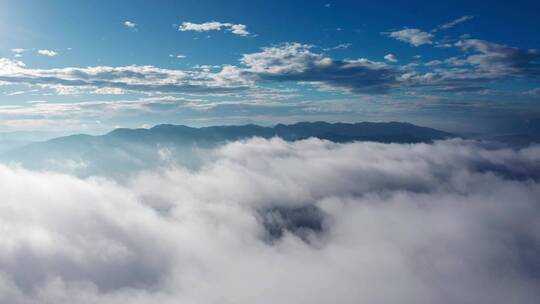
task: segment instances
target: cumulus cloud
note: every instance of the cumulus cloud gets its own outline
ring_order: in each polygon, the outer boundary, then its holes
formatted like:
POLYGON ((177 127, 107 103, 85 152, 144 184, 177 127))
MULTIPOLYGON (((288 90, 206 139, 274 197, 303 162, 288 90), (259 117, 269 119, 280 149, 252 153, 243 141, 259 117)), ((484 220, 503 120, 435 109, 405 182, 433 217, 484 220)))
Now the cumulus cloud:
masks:
POLYGON ((215 31, 219 31, 223 29, 227 30, 236 35, 243 36, 248 36, 251 34, 247 30, 247 26, 243 24, 226 23, 214 21, 202 23, 183 22, 178 28, 179 31, 194 31, 198 32, 215 31))
POLYGON ((250 34, 247 30, 247 26, 242 24, 234 24, 230 25, 230 31, 234 34, 242 36, 247 36, 250 34))
POLYGON ((394 62, 392 63, 398 62, 398 61, 397 57, 393 54, 388 54, 384 56, 384 59, 390 62, 394 62))
POLYGON ((290 143, 277 139, 269 140, 255 139, 232 143, 214 150, 199 169, 188 169, 172 165, 152 172, 144 172, 124 182, 113 181, 105 177, 82 179, 63 174, 27 171, 23 168, 0 166, 0 179, 11 181, 1 184, 0 218, 3 236, 0 240, 0 301, 8 303, 275 303, 374 303, 539 303, 540 210, 538 206, 540 147, 516 150, 488 147, 477 143, 457 140, 411 145, 365 143, 337 144, 313 139, 290 143))
POLYGON ((433 34, 414 28, 407 28, 397 31, 386 33, 388 36, 398 40, 404 42, 408 43, 416 47, 426 44, 433 44, 433 38, 434 38, 433 34))
POLYGON ((261 52, 242 55, 241 62, 248 67, 242 71, 246 76, 268 81, 294 81, 315 84, 323 87, 357 93, 385 93, 396 83, 399 72, 383 63, 369 60, 365 58, 340 60, 327 57, 311 51, 312 46, 298 43, 290 43, 279 46, 263 48, 261 52))
POLYGON ((36 52, 40 55, 51 57, 52 57, 56 56, 58 53, 52 50, 42 49, 41 49, 36 52))

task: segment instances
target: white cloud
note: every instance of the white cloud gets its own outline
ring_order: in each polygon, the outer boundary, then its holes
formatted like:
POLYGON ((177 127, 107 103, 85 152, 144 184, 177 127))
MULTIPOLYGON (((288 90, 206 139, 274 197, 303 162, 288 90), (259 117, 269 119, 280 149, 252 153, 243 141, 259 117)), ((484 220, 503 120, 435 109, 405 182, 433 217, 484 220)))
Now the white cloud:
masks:
POLYGON ((122 24, 125 24, 123 25, 129 28, 135 29, 137 25, 136 23, 130 21, 126 21, 122 24))
MULTIPOLYGON (((389 92, 396 88, 407 88, 411 90, 428 90, 450 92, 482 92, 489 82, 498 79, 508 79, 516 77, 540 78, 539 51, 534 49, 522 49, 475 39, 463 39, 452 45, 461 49, 465 55, 442 59, 432 60, 422 66, 431 68, 426 71, 415 71, 416 63, 398 66, 362 58, 335 59, 323 53, 317 53, 314 46, 294 42, 262 48, 259 52, 243 54, 240 60, 241 65, 225 65, 200 68, 194 67, 190 70, 164 69, 151 66, 139 66, 135 65, 118 67, 100 66, 82 68, 72 67, 49 69, 34 69, 26 67, 23 62, 5 58, 0 58, 0 84, 24 84, 45 89, 54 89, 59 94, 76 94, 110 92, 175 93, 202 94, 230 94, 244 92, 266 82, 292 82, 311 85, 323 90, 359 94, 379 94, 389 92)), ((388 36, 400 37, 414 45, 433 43, 412 35, 394 32, 388 36)), ((384 58, 391 63, 399 58, 388 53, 384 58)), ((168 54, 172 58, 184 58, 182 54, 168 54)), ((334 48, 346 48, 347 43, 334 48)))
POLYGON ((174 58, 182 59, 187 57, 186 55, 180 54, 175 55, 173 54, 169 54, 169 57, 174 58))
POLYGON ((11 52, 18 54, 24 53, 26 50, 22 48, 14 48, 10 50, 13 51, 11 52))
MULTIPOLYGON (((0 179, 11 182, 1 183, 0 218, 3 236, 0 240, 0 303, 202 303, 231 302, 240 303, 442 303, 537 303, 539 299, 537 252, 540 245, 540 224, 538 170, 540 147, 533 147, 517 151, 485 148, 476 143, 457 140, 428 144, 406 145, 365 143, 335 144, 314 139, 290 143, 279 140, 256 140, 236 142, 211 152, 204 165, 195 170, 175 166, 141 174, 124 182, 112 181, 103 177, 81 179, 61 174, 29 171, 15 167, 0 166, 0 179)), ((84 167, 85 163, 67 159, 65 166, 84 167)), ((172 152, 157 148, 168 159, 172 152)))
POLYGON ((426 44, 433 44, 432 39, 435 37, 431 34, 420 30, 415 28, 407 28, 402 30, 386 33, 391 37, 396 39, 400 41, 408 43, 416 47, 426 44))
POLYGON ((231 33, 242 36, 247 36, 250 34, 247 30, 247 29, 246 25, 240 24, 234 24, 230 26, 231 33))
POLYGON ((239 72, 232 67, 224 67, 219 72, 199 71, 190 71, 163 69, 152 66, 138 66, 134 65, 119 67, 100 66, 83 68, 76 68, 72 67, 53 69, 32 69, 25 67, 23 62, 2 58, 0 62, 0 81, 11 83, 20 83, 52 88, 60 93, 75 94, 85 90, 93 90, 97 88, 114 88, 128 91, 151 92, 178 92, 195 93, 228 92, 243 89, 250 85, 250 81, 239 76, 239 72))
POLYGON ((393 54, 388 54, 384 56, 384 59, 390 62, 394 62, 392 63, 398 62, 398 61, 397 57, 393 54))
POLYGON ((223 65, 220 70, 215 72, 209 69, 195 70, 179 70, 163 69, 152 66, 135 66, 113 67, 103 66, 80 68, 32 69, 25 67, 23 63, 7 59, 0 59, 0 81, 11 83, 21 83, 55 89, 60 94, 79 94, 101 88, 114 88, 129 91, 152 92, 209 93, 223 93, 244 90, 255 85, 257 80, 269 80, 281 82, 290 81, 301 82, 359 93, 382 93, 388 90, 396 81, 399 72, 381 62, 371 61, 365 58, 341 60, 333 59, 311 51, 311 46, 295 43, 288 43, 280 46, 264 48, 261 52, 243 55, 241 61, 246 67, 223 65))
POLYGON ((251 34, 247 30, 247 26, 243 24, 239 24, 225 23, 214 21, 202 23, 183 22, 178 28, 179 31, 191 31, 202 32, 225 29, 236 35, 243 36, 248 36, 251 34))
POLYGON ((188 22, 184 22, 178 27, 179 31, 196 31, 198 32, 216 30, 220 30, 225 26, 224 23, 213 21, 209 22, 207 22, 199 24, 195 23, 188 22))
POLYGON ((443 70, 438 70, 443 78, 470 82, 477 81, 484 81, 492 79, 499 79, 517 77, 528 77, 532 79, 540 77, 540 51, 536 49, 522 49, 505 45, 498 44, 478 39, 465 39, 457 42, 453 45, 464 51, 466 55, 461 57, 452 57, 444 60, 444 63, 456 66, 471 66, 472 68, 467 68, 443 70))
POLYGON ((449 29, 459 24, 470 20, 474 18, 474 16, 466 15, 449 22, 441 25, 437 27, 432 31, 435 32, 436 32, 440 30, 444 30, 449 29))
POLYGON ((341 43, 343 44, 339 44, 333 47, 327 48, 322 49, 325 51, 338 50, 347 49, 353 44, 349 43, 341 43))
POLYGON ((477 39, 462 39, 452 45, 461 49, 465 55, 441 59, 431 60, 423 65, 434 68, 430 71, 421 74, 415 72, 407 73, 407 84, 420 88, 429 88, 435 90, 449 92, 484 92, 489 82, 500 79, 524 78, 538 79, 540 75, 540 51, 536 49, 525 49, 499 44, 477 39))
POLYGON ((129 91, 118 88, 111 88, 105 87, 107 88, 98 88, 91 92, 94 94, 115 95, 121 95, 129 93, 129 91))
POLYGON ((57 52, 56 52, 52 50, 42 49, 41 49, 37 51, 38 53, 39 54, 44 56, 53 57, 57 55, 57 52))
POLYGON ((313 84, 323 88, 328 88, 357 93, 385 93, 396 81, 398 72, 381 62, 371 61, 365 58, 339 60, 326 57, 321 54, 312 52, 312 46, 298 43, 287 43, 279 46, 263 48, 261 52, 242 55, 241 62, 249 67, 241 72, 248 77, 254 77, 258 79, 277 81, 293 81, 313 84))

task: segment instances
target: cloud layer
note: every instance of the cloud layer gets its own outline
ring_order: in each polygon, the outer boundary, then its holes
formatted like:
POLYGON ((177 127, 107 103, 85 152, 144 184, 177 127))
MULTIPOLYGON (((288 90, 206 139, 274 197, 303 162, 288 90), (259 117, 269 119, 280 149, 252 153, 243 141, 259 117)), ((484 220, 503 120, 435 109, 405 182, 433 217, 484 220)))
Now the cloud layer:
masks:
MULTIPOLYGON (((398 57, 390 52, 383 58, 392 65, 364 58, 333 58, 316 51, 314 46, 293 42, 263 48, 258 52, 242 54, 239 65, 225 65, 201 69, 195 68, 186 70, 161 68, 149 65, 74 67, 43 69, 28 68, 22 61, 0 58, 0 85, 13 84, 24 84, 36 87, 54 89, 61 95, 82 94, 124 94, 129 92, 148 93, 177 93, 188 94, 229 93, 261 88, 267 83, 285 82, 314 85, 322 90, 358 94, 373 94, 390 93, 401 89, 446 92, 462 92, 485 91, 492 81, 525 78, 537 79, 540 75, 540 51, 533 49, 523 49, 476 39, 462 39, 450 45, 463 53, 459 56, 425 62, 420 69, 414 68, 419 64, 397 65, 398 57)), ((416 46, 435 43, 433 34, 414 29, 406 29, 389 33, 389 36, 416 46)), ((232 31, 241 30, 240 24, 211 22, 202 24, 184 24, 182 30, 204 31, 226 27, 232 31)), ((43 56, 56 56, 57 52, 46 50, 38 50, 43 56)), ((15 48, 20 56, 24 50, 15 48)))
POLYGON ((0 221, 3 236, 0 241, 0 303, 309 303, 434 303, 537 303, 539 299, 540 210, 538 206, 540 147, 532 147, 516 151, 483 146, 478 143, 456 140, 414 145, 362 143, 336 144, 313 139, 291 143, 276 139, 270 140, 255 139, 244 142, 235 142, 211 151, 202 168, 191 170, 173 165, 150 172, 144 172, 121 184, 105 177, 82 179, 56 173, 34 172, 15 167, 0 166, 0 179, 11 181, 1 184, 0 221))
POLYGON ((247 85, 246 81, 234 75, 235 71, 225 67, 220 72, 214 73, 206 71, 191 71, 164 69, 153 66, 140 66, 134 65, 117 67, 101 66, 81 68, 70 67, 55 69, 35 69, 27 68, 23 62, 2 58, 0 62, 0 81, 8 83, 16 83, 41 86, 55 89, 60 93, 73 94, 72 90, 119 89, 128 91, 145 92, 207 93, 228 92, 238 90, 247 85))

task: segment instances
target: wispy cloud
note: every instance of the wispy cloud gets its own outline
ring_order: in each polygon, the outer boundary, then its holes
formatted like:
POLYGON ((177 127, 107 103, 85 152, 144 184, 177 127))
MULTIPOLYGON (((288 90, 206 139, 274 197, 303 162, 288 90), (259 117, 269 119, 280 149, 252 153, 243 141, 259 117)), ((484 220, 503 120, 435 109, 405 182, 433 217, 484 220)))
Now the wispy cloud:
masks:
POLYGON ((27 92, 24 91, 17 91, 13 92, 5 93, 4 95, 8 96, 12 96, 21 95, 27 92))
POLYGON ((339 50, 347 49, 351 47, 353 45, 350 43, 341 43, 343 44, 339 44, 333 47, 325 48, 323 49, 324 51, 339 50))
POLYGON ((440 30, 444 30, 449 29, 459 24, 470 20, 474 18, 474 16, 468 15, 467 15, 456 19, 444 24, 437 26, 434 30, 433 28, 432 32, 436 32, 440 30))
POLYGON ((26 50, 27 49, 19 48, 14 48, 10 50, 14 53, 14 57, 19 58, 23 57, 23 55, 22 55, 26 50))
POLYGON ((476 53, 466 57, 462 60, 455 61, 458 65, 469 64, 476 67, 477 72, 498 77, 509 76, 540 77, 540 50, 536 49, 523 49, 499 44, 477 39, 467 39, 458 41, 455 45, 465 51, 471 51, 476 53))
POLYGON ((476 91, 480 92, 486 90, 486 85, 495 80, 524 78, 535 79, 540 79, 540 51, 535 49, 522 49, 476 39, 465 39, 453 44, 464 52, 463 56, 452 57, 442 60, 433 60, 423 64, 428 67, 436 67, 435 69, 424 73, 410 72, 401 77, 407 76, 407 81, 410 86, 423 87, 450 92, 467 92, 476 91))

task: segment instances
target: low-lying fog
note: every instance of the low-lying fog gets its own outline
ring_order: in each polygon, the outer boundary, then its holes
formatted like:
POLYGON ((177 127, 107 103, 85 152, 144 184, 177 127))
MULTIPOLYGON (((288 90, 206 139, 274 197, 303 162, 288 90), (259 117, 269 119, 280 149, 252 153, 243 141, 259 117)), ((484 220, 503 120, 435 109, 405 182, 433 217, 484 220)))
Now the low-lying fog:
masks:
POLYGON ((155 152, 162 160, 156 167, 117 178, 112 167, 110 176, 81 177, 60 171, 33 171, 12 163, 0 165, 0 303, 7 303, 400 303, 540 303, 540 145, 517 150, 492 147, 476 142, 455 139, 426 144, 333 143, 316 139, 288 142, 278 139, 252 139, 232 143, 205 151, 198 166, 186 167, 173 160, 193 157, 157 147, 155 152))

